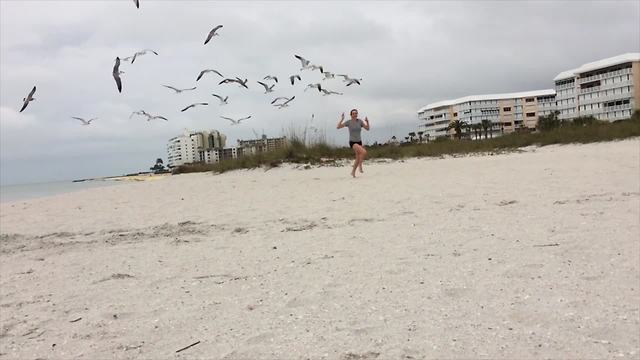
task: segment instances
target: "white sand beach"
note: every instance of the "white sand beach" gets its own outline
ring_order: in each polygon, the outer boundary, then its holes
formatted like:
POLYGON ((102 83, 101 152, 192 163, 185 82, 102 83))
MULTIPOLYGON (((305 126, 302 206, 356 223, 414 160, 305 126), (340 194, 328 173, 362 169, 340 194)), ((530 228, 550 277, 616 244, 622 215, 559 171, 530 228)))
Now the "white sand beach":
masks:
POLYGON ((640 138, 616 142, 531 148, 507 154, 393 161, 365 162, 365 174, 353 180, 347 167, 294 168, 290 165, 268 170, 243 170, 217 175, 207 173, 172 176, 154 182, 136 182, 25 201, 0 204, 0 226, 0 358, 14 359, 195 358, 232 359, 271 359, 592 358, 640 358, 640 138))

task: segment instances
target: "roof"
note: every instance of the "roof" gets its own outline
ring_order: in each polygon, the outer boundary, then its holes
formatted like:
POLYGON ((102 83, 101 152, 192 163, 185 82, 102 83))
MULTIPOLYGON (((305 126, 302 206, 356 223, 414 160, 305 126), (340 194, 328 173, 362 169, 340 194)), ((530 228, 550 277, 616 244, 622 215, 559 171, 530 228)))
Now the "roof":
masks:
POLYGON ((543 90, 538 90, 522 92, 511 93, 495 94, 473 95, 451 100, 444 100, 427 105, 418 110, 418 113, 428 110, 444 106, 454 105, 474 101, 495 100, 510 99, 530 97, 555 95, 556 91, 553 89, 545 89, 543 90))
POLYGON ((617 65, 625 63, 630 62, 640 61, 640 53, 628 53, 592 62, 584 64, 577 68, 572 70, 564 71, 557 75, 553 80, 555 81, 570 78, 578 74, 587 72, 599 69, 617 65))

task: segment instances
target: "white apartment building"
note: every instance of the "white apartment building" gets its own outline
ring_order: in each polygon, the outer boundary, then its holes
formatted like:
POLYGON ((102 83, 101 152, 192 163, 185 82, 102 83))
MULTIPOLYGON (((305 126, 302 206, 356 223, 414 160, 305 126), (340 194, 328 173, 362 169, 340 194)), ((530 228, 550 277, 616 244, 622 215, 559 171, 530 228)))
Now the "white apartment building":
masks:
POLYGON ((199 162, 218 162, 220 158, 216 149, 223 148, 226 141, 226 136, 215 130, 203 131, 185 131, 183 135, 170 139, 167 145, 167 163, 168 167, 174 167, 188 163, 199 162))
POLYGON ((461 120, 471 125, 480 123, 484 120, 489 120, 493 124, 492 133, 509 133, 521 128, 535 128, 539 116, 547 115, 556 109, 556 91, 551 89, 533 91, 501 94, 475 95, 432 103, 418 110, 418 117, 421 122, 417 131, 424 131, 423 137, 431 139, 453 135, 453 130, 446 131, 450 121, 461 120))
POLYGON ((630 118, 634 111, 640 108, 640 53, 629 53, 585 64, 577 68, 561 72, 554 79, 557 94, 556 98, 557 108, 560 112, 559 117, 563 119, 571 119, 581 116, 593 116, 600 120, 611 121, 630 118))

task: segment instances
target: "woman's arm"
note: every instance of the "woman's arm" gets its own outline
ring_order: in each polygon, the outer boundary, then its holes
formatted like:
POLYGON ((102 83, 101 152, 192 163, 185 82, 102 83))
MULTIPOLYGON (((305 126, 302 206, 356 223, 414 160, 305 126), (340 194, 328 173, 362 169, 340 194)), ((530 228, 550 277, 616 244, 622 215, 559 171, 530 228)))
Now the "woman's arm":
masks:
POLYGON ((346 126, 345 125, 343 122, 344 120, 344 113, 342 113, 339 123, 337 125, 337 129, 340 129, 346 126))
POLYGON ((368 117, 365 117, 364 123, 363 127, 368 131, 370 130, 370 126, 369 122, 368 117))

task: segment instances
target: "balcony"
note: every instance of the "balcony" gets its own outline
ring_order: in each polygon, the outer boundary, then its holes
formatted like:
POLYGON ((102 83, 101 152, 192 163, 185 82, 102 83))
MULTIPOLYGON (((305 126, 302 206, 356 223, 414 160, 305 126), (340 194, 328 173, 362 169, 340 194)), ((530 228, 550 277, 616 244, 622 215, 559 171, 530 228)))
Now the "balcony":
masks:
POLYGON ((604 74, 600 74, 594 75, 584 78, 578 78, 578 82, 579 84, 588 82, 601 79, 617 76, 629 74, 631 74, 631 68, 626 68, 628 69, 623 69, 605 73, 604 74))

